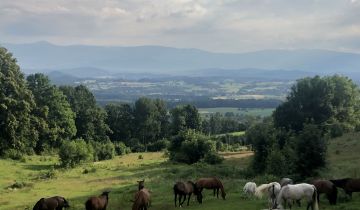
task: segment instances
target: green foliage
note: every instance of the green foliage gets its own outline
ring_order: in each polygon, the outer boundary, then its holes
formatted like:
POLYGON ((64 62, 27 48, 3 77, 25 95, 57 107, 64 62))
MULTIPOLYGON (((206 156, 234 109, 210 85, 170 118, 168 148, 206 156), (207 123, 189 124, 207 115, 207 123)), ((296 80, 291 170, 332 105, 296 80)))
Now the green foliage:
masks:
POLYGON ((177 136, 175 136, 172 140, 169 147, 170 160, 191 164, 197 162, 204 158, 206 154, 212 153, 216 153, 216 146, 214 141, 209 140, 207 136, 204 135, 193 130, 188 130, 180 132, 177 136))
POLYGON ((133 127, 134 123, 134 112, 131 106, 127 104, 109 104, 105 106, 105 110, 107 114, 106 122, 112 132, 109 133, 110 140, 113 142, 116 142, 120 140, 127 142, 131 139, 132 135, 134 135, 133 127))
POLYGON ((224 158, 218 154, 214 152, 209 153, 205 154, 205 157, 204 155, 203 161, 209 164, 212 164, 213 165, 222 163, 224 160, 224 158))
POLYGON ((266 173, 269 174, 274 175, 280 177, 288 174, 287 171, 288 173, 287 169, 292 165, 287 165, 287 163, 284 154, 278 148, 274 147, 269 153, 268 158, 267 156, 266 173))
POLYGON ((178 106, 173 109, 170 111, 171 115, 171 126, 173 134, 178 134, 178 133, 187 129, 200 130, 201 128, 201 121, 200 116, 196 107, 192 105, 186 105, 182 106, 178 106))
POLYGON ((72 109, 76 114, 75 123, 77 131, 76 137, 88 140, 100 141, 105 142, 110 138, 106 135, 111 132, 111 131, 105 121, 107 117, 106 112, 101 108, 96 105, 96 101, 94 95, 90 91, 90 90, 83 85, 74 87, 66 86, 60 87, 60 90, 66 95, 67 99, 70 104, 72 109))
POLYGON ((94 150, 92 146, 81 139, 76 139, 78 140, 68 141, 63 141, 63 143, 60 148, 59 153, 60 162, 63 167, 74 167, 79 164, 85 162, 91 161, 94 160, 93 153, 94 155, 94 150))
POLYGON ((15 160, 22 160, 23 158, 23 153, 21 151, 13 149, 9 149, 5 151, 3 155, 4 158, 7 158, 15 160))
POLYGON ((127 154, 131 152, 131 149, 128 147, 122 142, 116 142, 114 143, 115 151, 116 155, 123 155, 127 154))
POLYGON ((55 86, 50 84, 48 77, 42 74, 34 74, 28 76, 27 79, 29 89, 31 90, 35 98, 36 106, 34 113, 39 119, 38 128, 40 132, 39 137, 39 141, 37 142, 36 151, 37 153, 44 151, 47 146, 54 147, 59 147, 61 140, 66 140, 70 139, 74 136, 76 132, 75 121, 75 115, 71 109, 69 104, 62 92, 55 86))
POLYGON ((4 48, 0 47, 0 155, 4 155, 6 150, 13 149, 24 153, 33 149, 34 148, 38 139, 38 132, 35 126, 37 119, 32 113, 35 106, 34 98, 31 92, 28 88, 19 67, 16 62, 16 59, 11 56, 13 55, 4 48))
POLYGON ((115 155, 115 147, 113 143, 109 141, 102 143, 104 142, 100 142, 90 141, 90 145, 91 143, 93 150, 94 148, 94 154, 93 156, 95 161, 98 161, 112 159, 115 155))
POLYGON ((148 151, 152 152, 161 151, 165 149, 169 146, 170 142, 168 140, 164 139, 160 140, 159 140, 155 142, 151 143, 147 146, 148 151))
POLYGON ((322 131, 317 125, 311 124, 305 124, 303 129, 297 137, 296 153, 297 157, 296 168, 296 173, 300 175, 303 178, 316 175, 317 170, 325 166, 326 162, 326 150, 327 148, 326 141, 322 133, 322 131))

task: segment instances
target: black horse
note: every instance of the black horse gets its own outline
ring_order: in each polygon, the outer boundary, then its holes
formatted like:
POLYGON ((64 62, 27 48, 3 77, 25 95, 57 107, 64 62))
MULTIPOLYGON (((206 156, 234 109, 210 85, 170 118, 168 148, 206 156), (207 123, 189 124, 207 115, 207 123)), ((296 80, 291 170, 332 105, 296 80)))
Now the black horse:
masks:
POLYGON ((343 189, 347 195, 349 195, 351 199, 352 197, 352 193, 355 192, 360 192, 360 179, 344 178, 345 179, 330 180, 335 186, 343 189))

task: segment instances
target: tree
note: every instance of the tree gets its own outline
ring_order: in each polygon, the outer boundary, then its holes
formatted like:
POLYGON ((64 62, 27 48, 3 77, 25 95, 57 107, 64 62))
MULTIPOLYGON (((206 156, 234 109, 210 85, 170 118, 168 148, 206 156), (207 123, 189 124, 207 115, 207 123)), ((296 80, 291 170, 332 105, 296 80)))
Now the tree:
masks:
POLYGON ((199 131, 201 128, 201 119, 197 109, 195 106, 189 104, 182 106, 178 106, 171 110, 171 125, 173 132, 176 136, 180 131, 188 129, 193 129, 199 131))
POLYGON ((64 139, 67 140, 71 139, 76 134, 75 119, 75 115, 72 110, 66 98, 60 90, 55 86, 50 84, 48 77, 42 74, 34 74, 28 76, 27 79, 29 89, 31 90, 34 96, 36 104, 36 108, 34 110, 35 115, 40 119, 44 126, 40 126, 41 131, 39 135, 39 140, 37 144, 36 151, 38 152, 42 151, 44 146, 47 145, 51 147, 60 147, 60 141, 64 139))
POLYGON ((113 142, 122 141, 129 145, 128 142, 134 134, 134 112, 132 108, 129 104, 109 104, 105 106, 105 110, 107 114, 106 122, 112 132, 109 133, 110 140, 113 142))
POLYGON ((21 73, 20 68, 16 63, 16 59, 11 56, 13 55, 4 48, 0 47, 0 155, 3 155, 6 150, 13 150, 23 152, 31 151, 35 146, 38 139, 38 133, 36 130, 34 125, 37 121, 36 117, 31 114, 35 106, 34 98, 31 92, 28 88, 23 74, 21 73))
POLYGON ((106 116, 106 112, 102 109, 96 105, 96 101, 94 96, 84 85, 80 85, 75 87, 65 86, 60 87, 60 90, 66 95, 67 99, 71 106, 72 110, 76 113, 76 117, 75 122, 77 130, 76 137, 84 139, 87 141, 92 140, 97 141, 101 141, 105 142, 109 140, 109 137, 106 135, 111 131, 108 126, 105 122, 106 116))
POLYGON ((297 137, 296 142, 297 142, 296 147, 296 154, 297 158, 296 165, 296 172, 303 178, 311 176, 316 175, 316 170, 325 166, 326 162, 326 141, 324 137, 321 129, 319 129, 317 125, 311 124, 305 124, 303 131, 301 131, 297 137))

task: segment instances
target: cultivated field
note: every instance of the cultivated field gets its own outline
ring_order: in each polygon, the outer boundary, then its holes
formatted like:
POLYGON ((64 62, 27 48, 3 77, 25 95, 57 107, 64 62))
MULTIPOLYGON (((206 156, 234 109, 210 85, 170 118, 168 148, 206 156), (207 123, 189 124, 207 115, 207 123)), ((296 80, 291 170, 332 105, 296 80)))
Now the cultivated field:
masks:
POLYGON ((256 108, 252 108, 242 109, 230 107, 226 107, 222 108, 221 107, 217 108, 199 108, 199 113, 202 115, 219 113, 223 115, 224 115, 227 113, 232 113, 235 115, 243 115, 258 116, 267 117, 265 116, 270 116, 274 110, 275 109, 269 108, 262 108, 264 109, 256 108))
MULTIPOLYGON (((194 179, 205 176, 218 176, 223 180, 227 194, 227 201, 213 198, 210 191, 205 191, 203 204, 199 204, 194 201, 191 202, 190 206, 183 209, 232 210, 246 210, 265 209, 267 201, 252 198, 248 198, 242 194, 242 187, 247 180, 243 171, 251 159, 251 154, 233 153, 224 153, 226 159, 222 165, 210 166, 202 164, 189 165, 169 163, 162 153, 143 153, 143 159, 139 159, 139 154, 133 154, 117 157, 112 160, 83 165, 73 169, 67 170, 53 169, 53 166, 59 162, 55 156, 31 156, 22 161, 0 160, 0 210, 6 210, 31 209, 36 201, 42 197, 61 195, 69 199, 71 206, 71 210, 84 209, 84 201, 91 195, 100 194, 102 190, 111 189, 109 210, 131 210, 130 200, 137 187, 136 181, 145 178, 146 187, 150 188, 153 194, 152 210, 165 210, 174 209, 172 187, 175 181, 194 179), (20 185, 24 185, 21 189, 11 188, 15 181, 20 185)), ((360 147, 359 134, 350 134, 331 141, 329 147, 329 169, 323 172, 323 178, 338 178, 346 176, 359 177, 360 155, 360 147)), ((348 201, 340 189, 339 205, 333 207, 329 206, 323 197, 320 206, 320 210, 353 210, 360 209, 360 193, 355 193, 352 201, 348 201)), ((257 183, 273 180, 271 176, 254 178, 257 183)), ((303 207, 294 209, 305 209, 305 204, 303 207)))

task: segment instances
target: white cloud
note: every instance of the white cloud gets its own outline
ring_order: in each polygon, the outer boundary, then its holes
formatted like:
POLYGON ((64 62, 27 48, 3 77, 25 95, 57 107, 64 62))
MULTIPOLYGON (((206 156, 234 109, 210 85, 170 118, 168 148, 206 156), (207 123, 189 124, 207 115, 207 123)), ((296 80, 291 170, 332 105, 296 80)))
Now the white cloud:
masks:
POLYGON ((118 45, 163 45, 179 47, 193 47, 215 51, 241 51, 260 50, 266 48, 305 48, 348 49, 355 51, 360 51, 359 44, 352 44, 355 37, 360 35, 360 0, 304 0, 298 1, 278 0, 150 0, 10 0, 0 0, 0 39, 4 42, 27 42, 44 40, 61 44, 95 44, 118 45))

